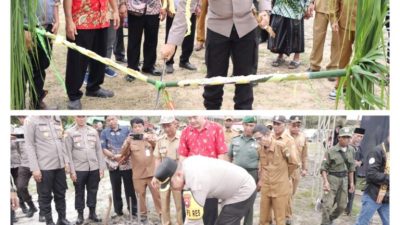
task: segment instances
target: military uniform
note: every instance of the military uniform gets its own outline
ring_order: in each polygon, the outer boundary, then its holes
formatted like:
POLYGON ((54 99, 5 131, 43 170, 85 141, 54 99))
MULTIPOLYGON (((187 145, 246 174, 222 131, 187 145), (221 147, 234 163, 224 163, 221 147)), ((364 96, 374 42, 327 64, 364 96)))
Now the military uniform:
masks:
POLYGON ((154 172, 155 163, 154 156, 154 143, 144 140, 135 140, 130 136, 128 136, 123 145, 121 149, 121 155, 122 159, 126 159, 131 157, 133 180, 133 185, 139 197, 140 213, 143 219, 147 219, 146 192, 147 185, 150 189, 156 210, 158 214, 161 214, 161 205, 160 196, 158 191, 152 187, 151 182, 154 172))
POLYGON ((65 195, 67 187, 65 170, 64 168, 68 165, 69 161, 65 148, 63 137, 63 127, 62 129, 61 119, 50 116, 31 116, 25 119, 24 128, 25 143, 29 161, 30 170, 34 172, 36 171, 40 171, 42 175, 42 180, 37 183, 37 191, 39 195, 39 207, 46 219, 46 224, 52 224, 51 201, 54 195, 55 206, 58 213, 58 224, 70 224, 66 219, 66 210, 65 195))
POLYGON ((66 131, 65 146, 70 158, 70 168, 71 174, 76 175, 76 182, 74 182, 75 190, 75 208, 78 212, 79 216, 83 216, 85 195, 85 187, 87 191, 87 203, 86 203, 90 210, 90 218, 94 220, 98 220, 95 211, 97 200, 97 195, 100 179, 100 171, 102 171, 106 168, 100 141, 97 131, 93 128, 86 125, 82 127, 76 125, 66 131))
MULTIPOLYGON (((233 138, 229 147, 228 155, 232 160, 233 163, 243 168, 252 176, 256 183, 258 182, 258 172, 259 156, 258 151, 259 145, 256 140, 252 137, 247 137, 242 134, 233 138)), ((253 225, 253 205, 251 207, 248 214, 246 214, 244 222, 245 225, 253 225)))
POLYGON ((330 187, 330 191, 324 193, 322 200, 322 225, 331 224, 332 221, 340 216, 346 207, 347 202, 348 186, 348 180, 349 182, 348 174, 355 171, 355 166, 353 157, 353 153, 354 149, 350 146, 347 146, 344 153, 342 147, 338 144, 326 152, 321 166, 321 172, 325 170, 328 174, 327 176, 330 187), (334 203, 336 203, 336 207, 334 210, 333 207, 334 203))
MULTIPOLYGON (((310 69, 314 71, 320 71, 322 66, 320 66, 322 59, 325 40, 326 38, 327 28, 329 24, 335 22, 338 8, 335 5, 339 2, 336 0, 314 0, 315 8, 315 15, 313 27, 313 45, 312 50, 310 56, 310 69)), ((340 57, 339 36, 337 32, 332 32, 331 46, 330 63, 326 66, 327 70, 337 69, 340 57)))
MULTIPOLYGON (((171 225, 170 210, 170 197, 172 192, 174 200, 176 211, 176 224, 181 225, 183 224, 182 215, 182 200, 180 191, 175 191, 171 190, 160 192, 161 201, 162 217, 162 225, 171 225)), ((174 160, 179 160, 179 155, 177 151, 179 146, 180 134, 176 132, 175 138, 171 139, 165 134, 157 141, 154 152, 154 157, 162 161, 166 156, 174 160)))
POLYGON ((296 154, 296 149, 287 143, 290 143, 294 140, 281 137, 279 138, 273 137, 270 146, 260 146, 259 150, 260 160, 260 179, 262 180, 260 210, 260 225, 267 225, 272 221, 271 214, 271 210, 273 210, 276 222, 276 225, 285 225, 285 214, 289 198, 291 194, 291 186, 289 178, 294 171, 298 166, 298 158, 296 154))

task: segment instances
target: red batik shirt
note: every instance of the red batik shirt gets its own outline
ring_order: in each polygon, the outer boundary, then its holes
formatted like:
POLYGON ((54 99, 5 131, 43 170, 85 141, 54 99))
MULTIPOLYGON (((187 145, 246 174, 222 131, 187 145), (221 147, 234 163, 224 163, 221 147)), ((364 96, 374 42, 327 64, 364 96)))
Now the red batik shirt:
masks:
POLYGON ((109 18, 107 17, 108 9, 108 4, 109 0, 73 0, 72 5, 72 19, 75 24, 77 29, 99 29, 109 27, 109 18))
POLYGON ((186 157, 194 155, 200 155, 217 159, 218 155, 227 153, 227 147, 224 141, 225 141, 224 134, 222 128, 219 124, 210 121, 206 121, 204 127, 200 130, 194 128, 190 126, 183 130, 181 136, 180 143, 178 151, 180 155, 186 157))

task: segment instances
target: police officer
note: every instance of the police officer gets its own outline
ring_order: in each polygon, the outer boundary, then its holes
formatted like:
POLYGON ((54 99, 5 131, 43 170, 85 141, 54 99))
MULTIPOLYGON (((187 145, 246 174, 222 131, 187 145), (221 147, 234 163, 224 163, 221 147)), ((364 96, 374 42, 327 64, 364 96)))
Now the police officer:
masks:
MULTIPOLYGON (((207 78, 219 76, 227 76, 229 64, 229 58, 232 58, 233 66, 233 76, 243 75, 256 74, 258 63, 258 48, 257 21, 252 12, 253 4, 253 0, 243 0, 239 1, 225 0, 219 1, 209 1, 207 25, 207 39, 206 52, 207 78)), ((187 27, 185 16, 185 12, 187 0, 180 0, 177 7, 177 11, 170 31, 167 43, 162 47, 162 56, 165 60, 171 58, 175 51, 177 45, 182 44, 187 27)), ((253 99, 253 88, 252 84, 236 84, 234 99, 234 109, 252 109, 253 99)), ((210 86, 205 86, 203 95, 205 108, 211 110, 217 110, 221 108, 223 97, 223 85, 212 85, 210 86)), ((259 25, 263 27, 269 24, 269 16, 266 11, 271 9, 271 4, 269 0, 260 0, 259 3, 260 16, 262 19, 259 25)), ((200 0, 192 0, 190 6, 190 12, 193 12, 200 0)))
POLYGON ((18 175, 16 184, 17 186, 17 191, 21 199, 28 204, 29 208, 26 213, 25 213, 27 217, 32 217, 37 210, 37 209, 33 202, 30 194, 28 188, 29 183, 32 173, 30 170, 28 157, 25 146, 24 131, 23 123, 24 125, 25 116, 18 116, 19 121, 22 126, 14 128, 14 133, 17 137, 15 143, 20 155, 21 164, 18 170, 18 175))
POLYGON ((367 187, 362 197, 362 208, 357 221, 356 225, 360 225, 369 224, 371 219, 377 210, 382 221, 383 225, 389 225, 389 221, 390 207, 389 203, 390 199, 390 140, 389 136, 385 141, 377 146, 371 151, 369 153, 367 159, 367 187))
MULTIPOLYGON (((155 162, 155 171, 166 156, 176 161, 179 160, 178 147, 179 147, 180 135, 177 131, 177 122, 173 116, 162 116, 160 120, 160 125, 162 126, 164 133, 157 141, 154 152, 155 162)), ((160 193, 161 200, 162 218, 162 225, 171 225, 170 212, 170 197, 172 192, 174 200, 176 211, 176 224, 181 225, 183 224, 182 211, 182 203, 181 192, 169 189, 160 193)), ((158 187, 157 179, 153 176, 152 183, 153 187, 156 188, 158 187)))
MULTIPOLYGON (((273 130, 274 131, 272 136, 273 138, 281 143, 287 148, 294 154, 293 157, 296 157, 296 162, 300 163, 299 162, 299 158, 296 145, 294 140, 289 131, 286 130, 286 121, 287 123, 285 116, 281 115, 277 116, 273 116, 273 130)), ((288 201, 286 212, 286 224, 291 224, 291 218, 292 214, 290 205, 291 203, 291 197, 290 195, 288 201)), ((293 191, 293 181, 291 181, 290 184, 291 193, 295 193, 293 191)), ((291 176, 295 174, 295 171, 291 176)))
POLYGON ((140 207, 140 214, 143 224, 148 222, 147 214, 146 193, 146 188, 149 187, 157 213, 161 216, 161 202, 159 192, 151 184, 154 173, 155 164, 154 153, 155 139, 153 135, 144 133, 144 120, 140 118, 136 117, 130 121, 132 129, 132 133, 127 137, 121 149, 121 158, 120 162, 126 161, 129 157, 131 158, 133 177, 133 185, 139 198, 138 200, 140 207))
POLYGON ((275 217, 276 225, 285 225, 285 213, 288 203, 288 199, 291 194, 291 186, 289 178, 298 166, 296 152, 295 148, 290 148, 281 140, 275 139, 271 133, 271 130, 264 125, 257 125, 253 131, 254 135, 253 135, 260 145, 259 149, 260 161, 259 179, 258 186, 261 190, 260 215, 260 225, 265 225, 270 224, 272 220, 271 211, 273 211, 275 217))
POLYGON ((86 124, 86 116, 75 116, 75 125, 66 131, 65 145, 70 159, 70 175, 71 179, 74 183, 75 189, 75 208, 78 213, 76 224, 83 224, 84 220, 83 216, 85 205, 84 206, 85 196, 85 187, 87 191, 87 205, 90 211, 88 218, 95 222, 101 222, 101 219, 97 218, 96 211, 97 193, 100 180, 104 174, 105 165, 100 140, 96 130, 86 124))
POLYGON ((324 194, 322 200, 322 225, 326 225, 331 224, 333 220, 339 217, 345 209, 347 202, 347 198, 348 192, 354 192, 354 186, 353 179, 355 168, 353 154, 354 150, 352 146, 349 145, 352 133, 349 127, 344 127, 339 130, 338 144, 333 147, 326 152, 320 169, 323 180, 323 188, 324 194), (348 183, 350 183, 350 189, 348 189, 348 183), (337 208, 333 208, 335 202, 337 208))
MULTIPOLYGON (((245 116, 242 121, 243 127, 243 133, 233 138, 229 146, 228 156, 233 163, 243 168, 252 176, 256 183, 258 182, 258 170, 259 158, 258 149, 259 145, 253 137, 253 130, 256 125, 257 121, 256 116, 245 116)), ((253 206, 251 206, 250 210, 245 216, 244 225, 253 225, 253 206)))
MULTIPOLYGON (((361 128, 355 128, 352 136, 350 145, 354 148, 355 152, 353 153, 353 157, 355 161, 355 165, 356 169, 354 176, 354 180, 353 182, 356 189, 356 178, 358 175, 359 170, 362 165, 363 157, 360 147, 362 141, 365 133, 365 129, 361 128)), ((350 193, 349 191, 348 196, 348 202, 345 211, 346 215, 351 215, 352 209, 355 193, 350 193)))
POLYGON ((51 210, 51 201, 54 194, 54 200, 58 216, 57 225, 69 225, 70 223, 66 218, 66 208, 65 195, 67 187, 65 169, 68 169, 69 160, 65 148, 63 137, 63 131, 62 124, 60 119, 52 116, 31 116, 26 118, 24 124, 24 130, 26 149, 29 159, 30 169, 34 178, 37 183, 37 190, 39 197, 39 207, 45 218, 47 225, 54 225, 51 210))
POLYGON ((296 145, 297 154, 299 158, 300 168, 295 171, 291 177, 292 185, 292 195, 289 199, 286 218, 288 218, 285 224, 291 224, 292 212, 292 208, 293 198, 295 194, 300 180, 300 176, 304 177, 307 173, 307 150, 308 152, 307 142, 306 138, 303 132, 300 131, 302 123, 302 116, 290 116, 289 121, 288 130, 291 137, 293 137, 296 145))
POLYGON ((182 162, 179 166, 176 161, 166 157, 157 169, 155 176, 161 183, 161 190, 168 189, 170 184, 174 190, 183 191, 183 197, 186 210, 186 220, 185 224, 198 225, 203 224, 202 217, 205 211, 204 207, 207 198, 213 197, 221 200, 222 209, 216 220, 215 225, 240 225, 241 220, 249 210, 254 203, 256 196, 256 185, 253 178, 242 168, 226 161, 197 155, 189 157, 182 162))
POLYGON ((229 116, 226 116, 224 120, 224 132, 225 142, 227 145, 228 147, 231 142, 232 138, 236 137, 239 133, 232 129, 233 121, 233 117, 229 116))

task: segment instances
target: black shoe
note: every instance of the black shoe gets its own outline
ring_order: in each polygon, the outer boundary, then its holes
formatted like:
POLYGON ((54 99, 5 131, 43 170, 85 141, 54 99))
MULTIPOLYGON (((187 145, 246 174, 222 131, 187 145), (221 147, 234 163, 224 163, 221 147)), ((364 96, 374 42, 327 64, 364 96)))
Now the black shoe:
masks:
POLYGON ((71 223, 65 218, 59 218, 57 221, 57 225, 71 225, 71 223))
POLYGON ((11 212, 11 219, 13 223, 19 222, 18 221, 18 219, 16 217, 15 212, 13 209, 11 212))
POLYGON ((46 222, 45 216, 39 214, 39 220, 37 221, 42 222, 46 222))
POLYGON ((49 213, 49 214, 45 216, 45 219, 46 225, 55 225, 54 221, 53 221, 51 213, 49 213))
POLYGON ((38 211, 33 202, 32 201, 27 203, 29 207, 29 209, 27 213, 26 212, 26 216, 30 218, 31 217, 35 214, 34 213, 38 211))
POLYGON ((291 219, 286 219, 286 225, 291 225, 292 223, 291 219))
POLYGON ((173 64, 166 64, 165 72, 168 74, 172 74, 174 71, 173 64))
POLYGON ((127 63, 127 59, 123 57, 121 58, 116 58, 116 61, 122 63, 127 63))
POLYGON ((310 72, 319 72, 319 70, 314 70, 310 68, 309 68, 305 71, 310 72))
POLYGON ((82 105, 80 99, 72 101, 70 101, 68 103, 67 108, 71 110, 80 110, 82 109, 82 105))
POLYGON ((197 67, 190 63, 191 62, 187 62, 185 63, 181 63, 180 62, 179 67, 189 70, 193 71, 197 70, 197 67))
POLYGON ((126 75, 125 78, 126 81, 129 82, 133 82, 136 78, 132 76, 128 75, 126 75))
POLYGON ((78 210, 78 214, 75 224, 78 225, 83 224, 84 222, 83 210, 78 210))
POLYGON ((145 69, 142 69, 142 72, 145 73, 150 74, 154 76, 161 76, 162 72, 155 68, 153 68, 149 70, 145 69))
POLYGON ((103 221, 99 218, 97 216, 95 211, 96 211, 94 207, 93 207, 88 208, 90 209, 89 215, 89 219, 93 221, 94 222, 100 222, 103 221))
POLYGON ((23 213, 26 214, 28 213, 28 209, 24 202, 20 202, 20 207, 23 213))
POLYGON ((89 91, 86 91, 86 96, 94 97, 105 98, 109 98, 114 96, 114 93, 112 91, 101 88, 98 90, 93 92, 89 91))

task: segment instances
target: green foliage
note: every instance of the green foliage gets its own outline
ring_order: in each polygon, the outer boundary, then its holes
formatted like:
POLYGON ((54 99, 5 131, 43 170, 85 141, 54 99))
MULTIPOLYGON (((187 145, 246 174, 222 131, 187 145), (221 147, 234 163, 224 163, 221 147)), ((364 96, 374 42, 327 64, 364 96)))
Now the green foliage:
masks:
MULTIPOLYGON (((11 109, 25 109, 25 85, 28 81, 31 85, 32 81, 32 77, 25 78, 23 75, 25 71, 28 74, 32 74, 32 68, 25 42, 25 34, 24 25, 30 28, 35 27, 37 20, 36 16, 37 0, 12 0, 11 3, 11 47, 10 51, 11 55, 11 83, 10 87, 11 91, 11 109)), ((32 40, 32 49, 34 53, 36 48, 36 41, 34 37, 32 40)), ((30 36, 35 37, 35 32, 33 28, 30 36)))
POLYGON ((344 101, 346 109, 356 110, 360 109, 364 110, 385 109, 389 109, 389 91, 387 86, 389 77, 389 66, 386 62, 386 46, 384 36, 384 26, 386 22, 386 17, 388 10, 389 0, 374 1, 358 0, 357 11, 354 56, 351 62, 346 69, 346 76, 341 78, 337 92, 336 107, 338 106, 338 99, 343 95, 345 95, 344 101), (346 92, 344 94, 344 88, 346 88, 346 92))

